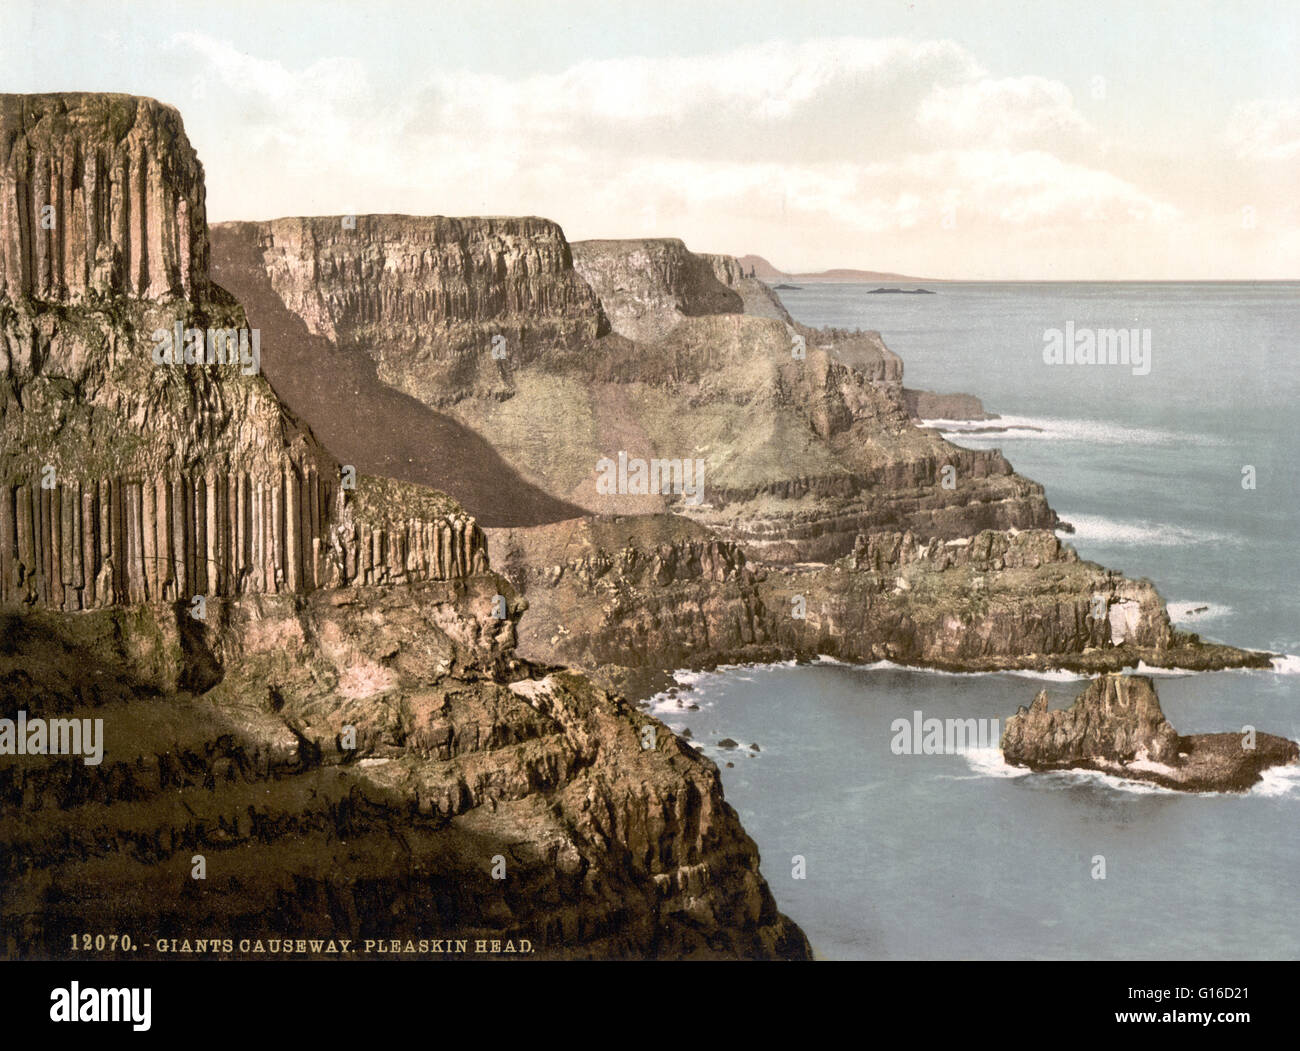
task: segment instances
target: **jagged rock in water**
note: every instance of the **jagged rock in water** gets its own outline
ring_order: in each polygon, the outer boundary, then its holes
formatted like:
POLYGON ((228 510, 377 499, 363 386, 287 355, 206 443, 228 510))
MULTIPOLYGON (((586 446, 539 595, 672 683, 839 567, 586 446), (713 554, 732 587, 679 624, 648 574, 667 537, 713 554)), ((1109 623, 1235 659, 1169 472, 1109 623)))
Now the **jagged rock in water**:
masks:
POLYGON ((1046 690, 1040 691, 1028 709, 1022 706, 1006 725, 1001 744, 1007 762, 1036 770, 1091 769, 1188 791, 1244 791, 1259 781, 1262 770, 1300 761, 1300 745, 1270 734, 1248 732, 1180 736, 1163 715, 1151 678, 1110 673, 1093 680, 1067 709, 1050 709, 1046 690))

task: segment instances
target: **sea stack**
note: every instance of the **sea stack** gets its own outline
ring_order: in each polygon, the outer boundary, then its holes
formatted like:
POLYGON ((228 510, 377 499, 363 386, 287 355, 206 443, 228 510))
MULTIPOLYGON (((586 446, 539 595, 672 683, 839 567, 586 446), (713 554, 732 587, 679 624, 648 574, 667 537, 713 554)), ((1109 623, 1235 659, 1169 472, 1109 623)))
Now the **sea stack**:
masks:
POLYGON ((1067 709, 1049 710, 1047 691, 1040 691, 1028 709, 1022 706, 1006 725, 1001 745, 1006 762, 1039 771, 1068 769, 1095 770, 1185 791, 1245 791, 1259 781, 1263 770, 1300 761, 1300 745, 1291 740, 1245 727, 1235 732, 1180 736, 1163 714, 1153 682, 1149 677, 1110 673, 1094 679, 1067 709))

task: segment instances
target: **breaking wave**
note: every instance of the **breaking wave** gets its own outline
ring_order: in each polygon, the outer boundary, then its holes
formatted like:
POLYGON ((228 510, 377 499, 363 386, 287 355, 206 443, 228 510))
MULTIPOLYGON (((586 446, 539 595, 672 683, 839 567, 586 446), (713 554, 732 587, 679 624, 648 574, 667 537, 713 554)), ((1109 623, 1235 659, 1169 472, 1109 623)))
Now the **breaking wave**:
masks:
POLYGON ((1123 445, 1170 446, 1190 443, 1204 445, 1206 436, 1197 435, 1193 438, 1185 434, 1163 429, 1125 426, 1111 421, 1005 415, 993 420, 921 420, 920 425, 937 429, 949 440, 965 442, 986 442, 994 445, 1009 440, 1053 440, 1105 445, 1123 445))
POLYGON ((1086 541, 1109 544, 1138 544, 1161 547, 1178 547, 1198 544, 1221 543, 1237 543, 1239 538, 1209 530, 1199 530, 1176 525, 1141 520, 1123 521, 1096 515, 1078 514, 1060 511, 1060 517, 1074 526, 1074 534, 1057 533, 1065 542, 1086 541))

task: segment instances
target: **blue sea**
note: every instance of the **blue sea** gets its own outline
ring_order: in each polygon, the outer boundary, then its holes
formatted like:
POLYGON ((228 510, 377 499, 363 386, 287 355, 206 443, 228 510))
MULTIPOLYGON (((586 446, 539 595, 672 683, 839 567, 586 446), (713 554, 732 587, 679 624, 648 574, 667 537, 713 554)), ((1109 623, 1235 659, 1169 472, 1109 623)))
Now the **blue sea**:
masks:
MULTIPOLYGON (((1084 682, 1067 675, 966 675, 827 663, 680 673, 680 695, 654 698, 655 713, 720 763, 726 794, 760 848, 765 873, 780 907, 803 927, 819 956, 835 959, 1300 959, 1300 770, 1274 773, 1247 795, 1181 794, 1095 774, 1028 774, 1004 765, 995 747, 941 755, 894 754, 894 719, 1007 719, 1046 687, 1055 706, 1068 703, 1084 682)), ((1181 733, 1237 730, 1247 725, 1300 740, 1300 563, 1295 550, 1300 442, 1295 423, 1300 394, 1300 283, 1013 284, 937 283, 934 296, 869 295, 866 285, 810 285, 780 294, 794 318, 808 325, 876 329, 904 362, 906 387, 978 395, 998 421, 935 423, 957 445, 1000 448, 1019 472, 1043 484, 1051 504, 1077 531, 1063 536, 1083 557, 1155 582, 1178 626, 1215 640, 1285 654, 1273 671, 1159 675, 1156 682, 1164 712, 1181 733), (1128 329, 1150 334, 1149 372, 1135 365, 1046 363, 1048 331, 1128 329)))

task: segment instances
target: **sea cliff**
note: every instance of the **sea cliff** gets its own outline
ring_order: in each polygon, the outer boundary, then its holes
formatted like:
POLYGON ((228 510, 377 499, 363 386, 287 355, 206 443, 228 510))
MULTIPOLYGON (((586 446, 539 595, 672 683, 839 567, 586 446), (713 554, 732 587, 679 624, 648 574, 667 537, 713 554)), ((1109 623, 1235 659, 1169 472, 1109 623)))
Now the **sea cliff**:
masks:
MULTIPOLYGON (((1173 631, 1155 586, 1080 560, 1051 533, 1062 524, 1037 484, 1018 475, 999 451, 958 448, 913 419, 926 398, 967 399, 905 390, 903 363, 875 332, 808 328, 792 320, 775 293, 730 256, 696 254, 678 239, 575 242, 564 265, 545 269, 553 303, 590 304, 570 291, 572 280, 586 281, 596 304, 577 311, 587 320, 563 338, 497 359, 498 389, 451 380, 431 394, 401 379, 402 390, 480 439, 533 489, 563 502, 568 511, 542 516, 491 513, 482 518, 500 567, 534 607, 522 639, 526 654, 601 672, 605 682, 620 683, 676 666, 818 655, 977 670, 1017 667, 1115 670, 1138 662, 1195 667, 1267 665, 1268 656, 1208 645, 1173 631), (636 460, 696 468, 697 490, 602 486, 600 464, 636 460)), ((218 279, 232 287, 251 289, 283 264, 253 226, 218 227, 218 279)), ((322 360, 338 349, 379 364, 401 355, 406 321, 379 298, 363 339, 323 339, 322 360)), ((428 219, 383 216, 383 253, 417 252, 428 219)), ((475 271, 462 253, 419 275, 434 286, 475 284, 475 271)), ((265 314, 305 311, 297 291, 268 303, 265 314)), ((443 313, 428 318, 431 345, 455 317, 443 299, 443 313)), ((335 274, 324 286, 354 296, 362 286, 335 274)), ((512 317, 500 303, 479 320, 489 328, 512 317)), ((312 279, 306 270, 277 284, 300 289, 312 279)), ((480 497, 468 483, 450 491, 468 502, 480 497)), ((456 220, 458 230, 493 220, 456 220)), ((375 227, 358 216, 358 237, 375 227)), ((313 230, 325 220, 298 220, 313 230)))
MULTIPOLYGON (((135 940, 242 936, 500 938, 547 957, 809 958, 803 933, 776 910, 752 843, 723 797, 717 768, 665 728, 574 672, 521 659, 515 637, 527 604, 491 566, 483 529, 455 498, 409 481, 368 475, 337 459, 252 362, 158 360, 159 332, 256 328, 237 299, 209 278, 202 172, 175 110, 148 99, 87 94, 0 97, 8 177, 0 201, 4 254, 0 378, 0 559, 3 568, 0 706, 4 718, 103 720, 103 760, 7 753, 0 759, 0 942, 7 957, 63 957, 74 931, 124 931, 135 940), (32 221, 48 198, 55 206, 57 236, 32 221)), ((295 304, 312 330, 334 336, 400 315, 416 347, 435 313, 470 344, 486 332, 481 319, 514 313, 524 348, 550 310, 545 342, 598 335, 606 323, 591 290, 568 270, 568 248, 542 220, 421 224, 421 250, 379 259, 306 224, 281 224, 272 242, 313 275, 295 304), (422 283, 449 252, 475 281, 426 289, 422 283)), ((479 371, 459 369, 454 353, 440 365, 473 388, 479 371)), ((379 237, 385 224, 367 220, 362 232, 379 237)))

